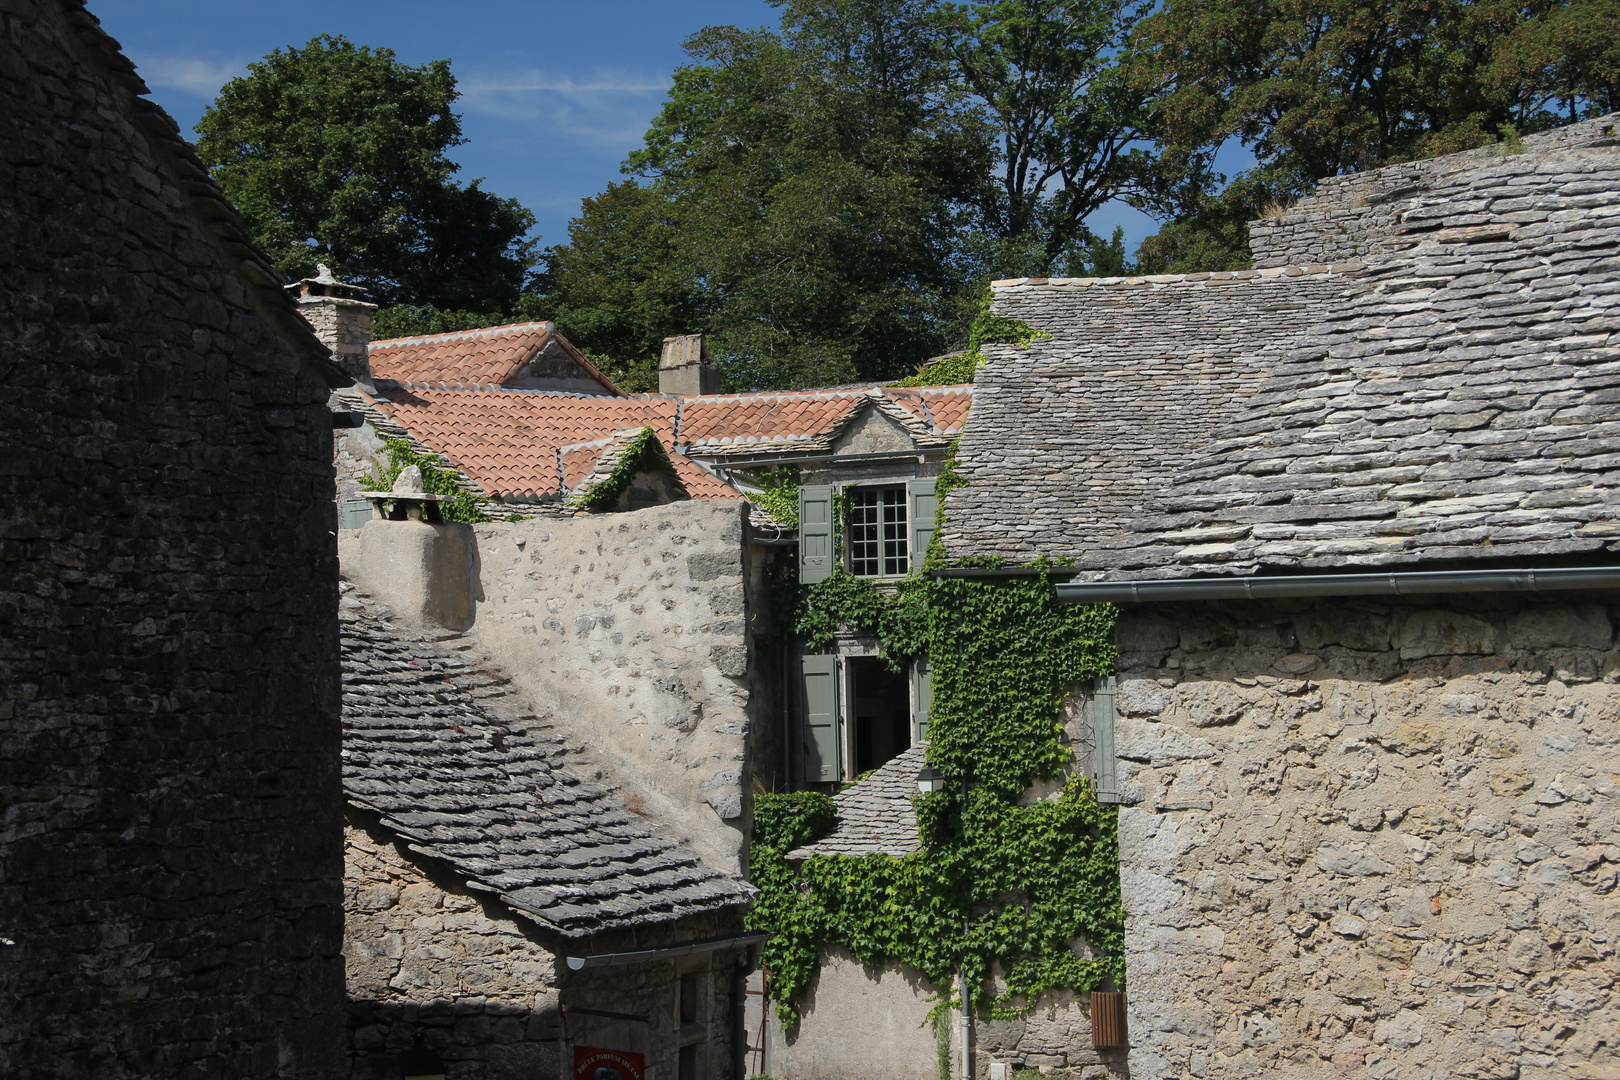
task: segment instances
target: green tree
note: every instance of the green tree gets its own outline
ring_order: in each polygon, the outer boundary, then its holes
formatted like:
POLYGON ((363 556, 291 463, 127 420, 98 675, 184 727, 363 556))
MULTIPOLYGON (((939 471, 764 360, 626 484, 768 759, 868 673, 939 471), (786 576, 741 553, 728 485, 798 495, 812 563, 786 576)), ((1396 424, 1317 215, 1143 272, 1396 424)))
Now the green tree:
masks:
POLYGON ((1095 238, 1084 224, 1100 207, 1132 189, 1153 170, 1153 157, 1142 145, 1147 94, 1121 58, 1146 5, 1126 0, 989 0, 975 4, 945 4, 940 11, 957 77, 976 98, 994 127, 997 145, 994 180, 981 204, 983 232, 999 241, 1001 270, 1044 275, 1063 258, 1083 262, 1095 238))
POLYGON ((676 232, 675 208, 664 191, 627 180, 583 201, 581 215, 569 224, 571 243, 547 249, 548 266, 542 281, 554 321, 571 342, 585 351, 620 387, 633 392, 657 391, 657 365, 663 338, 708 327, 710 311, 676 232))
POLYGON ((1148 127, 1161 149, 1153 176, 1133 193, 1133 200, 1168 223, 1137 250, 1143 273, 1238 269, 1249 265, 1247 221, 1312 190, 1321 178, 1480 146, 1617 108, 1620 65, 1620 0, 1374 0, 1170 0, 1138 26, 1132 44, 1133 79, 1151 90, 1148 127), (1253 150, 1258 164, 1227 183, 1212 167, 1216 150, 1234 138, 1253 150))
MULTIPOLYGON (((1234 137, 1253 149, 1258 161, 1239 193, 1251 212, 1308 191, 1320 178, 1478 146, 1498 140, 1506 127, 1523 134, 1613 107, 1619 49, 1612 29, 1620 23, 1620 0, 1543 0, 1529 5, 1496 0, 1172 0, 1139 27, 1140 79, 1157 87, 1153 108, 1155 136, 1187 160, 1207 161, 1219 144, 1234 137)), ((1191 168, 1198 182, 1180 198, 1180 211, 1209 215, 1210 174, 1191 168)), ((1174 201, 1161 180, 1160 197, 1174 201)))
POLYGON ((952 86, 928 0, 805 0, 786 4, 781 33, 712 26, 686 41, 693 63, 678 70, 668 101, 625 169, 639 179, 589 201, 570 229, 570 244, 548 250, 547 289, 566 331, 627 367, 647 369, 664 334, 700 330, 709 333, 727 385, 736 388, 801 386, 891 377, 940 352, 951 335, 964 274, 956 238, 982 188, 990 154, 985 127, 952 86), (623 226, 630 216, 650 226, 633 232, 623 226))
POLYGON ((198 124, 198 151, 278 268, 291 279, 312 274, 318 261, 328 264, 343 278, 366 287, 378 302, 470 311, 508 311, 514 306, 534 260, 527 235, 534 216, 515 201, 483 191, 478 180, 462 187, 452 177, 458 168, 445 153, 462 142, 459 118, 451 107, 459 94, 447 60, 414 67, 398 62, 390 50, 359 47, 342 37, 319 36, 301 48, 278 49, 226 84, 198 124))

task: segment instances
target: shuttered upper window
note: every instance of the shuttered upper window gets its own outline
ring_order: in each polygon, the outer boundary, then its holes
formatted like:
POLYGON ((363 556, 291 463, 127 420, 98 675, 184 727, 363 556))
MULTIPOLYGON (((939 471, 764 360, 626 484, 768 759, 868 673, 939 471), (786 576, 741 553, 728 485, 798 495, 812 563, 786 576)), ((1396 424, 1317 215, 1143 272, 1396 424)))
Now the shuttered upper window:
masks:
POLYGON ((851 572, 858 576, 897 576, 906 574, 910 568, 907 493, 904 487, 849 489, 849 535, 851 572))

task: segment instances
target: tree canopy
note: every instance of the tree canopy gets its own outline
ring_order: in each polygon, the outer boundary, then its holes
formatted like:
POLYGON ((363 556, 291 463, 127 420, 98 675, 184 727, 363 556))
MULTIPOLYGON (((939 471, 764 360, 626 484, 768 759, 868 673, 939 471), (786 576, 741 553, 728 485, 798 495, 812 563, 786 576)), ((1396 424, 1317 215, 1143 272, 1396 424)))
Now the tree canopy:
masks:
POLYGON ((1141 84, 1151 88, 1149 130, 1173 169, 1163 171, 1159 201, 1145 203, 1171 221, 1139 254, 1145 270, 1225 269, 1246 264, 1247 222, 1267 208, 1306 194, 1321 178, 1481 146, 1620 108, 1620 0, 1537 0, 1529 4, 1487 0, 1171 0, 1138 26, 1129 59, 1141 84), (1234 139, 1253 151, 1258 164, 1228 184, 1209 167, 1216 149, 1234 139))
POLYGON ((319 36, 300 48, 279 49, 249 67, 249 74, 229 81, 198 123, 198 151, 278 268, 292 279, 313 274, 317 261, 330 265, 340 277, 366 287, 377 302, 481 311, 512 310, 535 261, 527 235, 535 219, 520 203, 483 191, 478 180, 463 186, 452 178, 458 167, 445 153, 463 141, 453 104, 459 94, 447 60, 414 67, 398 62, 391 50, 360 47, 342 37, 319 36))
POLYGON ((782 13, 778 28, 709 27, 692 36, 661 111, 622 167, 627 178, 584 200, 566 243, 547 248, 540 273, 527 234, 534 220, 518 203, 457 182, 447 152, 462 141, 448 61, 410 68, 388 52, 328 37, 272 54, 227 85, 199 125, 201 153, 284 273, 306 275, 319 259, 376 294, 378 335, 431 332, 548 316, 625 388, 651 391, 663 337, 705 331, 729 389, 798 387, 899 378, 963 343, 990 277, 1237 269, 1249 265, 1247 222, 1334 175, 1477 146, 1620 108, 1620 0, 772 0, 782 13), (1099 210, 1122 199, 1163 223, 1128 259, 1122 232, 1095 233, 1099 210), (1217 154, 1236 145, 1251 151, 1256 163, 1231 178, 1216 170, 1217 154))

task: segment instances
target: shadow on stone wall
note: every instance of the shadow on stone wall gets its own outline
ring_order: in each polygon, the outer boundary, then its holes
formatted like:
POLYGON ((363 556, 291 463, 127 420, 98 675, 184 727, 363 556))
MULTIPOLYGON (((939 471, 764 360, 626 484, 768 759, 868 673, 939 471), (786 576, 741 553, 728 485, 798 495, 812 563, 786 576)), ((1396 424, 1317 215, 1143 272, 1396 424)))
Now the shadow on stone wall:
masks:
POLYGON ((561 1012, 555 1008, 536 1011, 475 997, 453 1000, 440 998, 421 1003, 382 1002, 351 999, 348 1003, 350 1080, 399 1080, 401 1055, 411 1048, 418 1032, 447 1065, 450 1080, 530 1080, 561 1075, 565 1044, 561 1012))

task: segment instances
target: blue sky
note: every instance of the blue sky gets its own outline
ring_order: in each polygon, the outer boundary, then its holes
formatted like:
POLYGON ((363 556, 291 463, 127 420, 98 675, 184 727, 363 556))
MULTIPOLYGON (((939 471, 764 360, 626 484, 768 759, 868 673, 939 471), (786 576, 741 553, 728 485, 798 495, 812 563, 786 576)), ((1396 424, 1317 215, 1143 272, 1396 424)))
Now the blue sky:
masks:
MULTIPOLYGON (((448 57, 460 84, 465 144, 452 152, 464 181, 483 176, 489 191, 518 199, 536 214, 543 246, 565 242, 567 222, 578 213, 580 201, 619 179, 618 164, 636 146, 663 102, 673 69, 684 61, 681 40, 706 25, 776 26, 779 12, 763 0, 572 0, 463 0, 458 5, 422 0, 274 0, 91 0, 91 9, 134 61, 156 99, 188 132, 225 81, 246 71, 246 65, 279 47, 301 45, 320 33, 342 34, 359 44, 390 48, 411 65, 448 57)), ((1103 236, 1124 224, 1129 249, 1157 228, 1151 219, 1119 203, 1096 215, 1090 225, 1103 236)))

